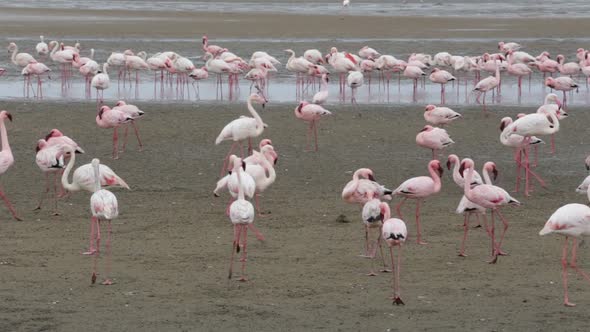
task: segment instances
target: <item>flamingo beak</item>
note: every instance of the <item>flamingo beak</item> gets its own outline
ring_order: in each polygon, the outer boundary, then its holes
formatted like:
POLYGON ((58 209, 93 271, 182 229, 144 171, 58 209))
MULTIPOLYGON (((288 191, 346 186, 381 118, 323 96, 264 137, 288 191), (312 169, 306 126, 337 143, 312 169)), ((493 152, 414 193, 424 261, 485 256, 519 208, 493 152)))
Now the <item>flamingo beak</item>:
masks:
POLYGON ((459 170, 459 174, 460 173, 462 177, 464 177, 465 165, 465 163, 461 163, 459 170))
POLYGON ((442 176, 444 172, 444 169, 442 168, 440 164, 438 164, 438 168, 437 169, 439 176, 439 177, 443 177, 442 176))
POLYGON ((450 169, 451 171, 451 161, 449 160, 448 159, 446 164, 449 171, 450 169))
POLYGON ((493 179, 495 182, 498 176, 498 171, 496 167, 494 165, 493 171, 492 169, 493 175, 493 179))
POLYGON ((373 175, 371 174, 368 175, 369 180, 374 181, 376 181, 373 175))
POLYGON ((10 119, 8 120, 12 122, 12 115, 10 113, 6 112, 7 116, 7 118, 10 119))

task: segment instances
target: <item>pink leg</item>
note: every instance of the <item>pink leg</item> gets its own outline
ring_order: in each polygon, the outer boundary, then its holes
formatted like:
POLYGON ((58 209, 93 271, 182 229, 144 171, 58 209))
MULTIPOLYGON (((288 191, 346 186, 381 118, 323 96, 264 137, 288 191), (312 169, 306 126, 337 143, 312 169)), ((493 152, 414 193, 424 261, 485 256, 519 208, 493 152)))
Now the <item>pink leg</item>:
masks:
POLYGON ((143 145, 141 141, 138 128, 135 122, 134 121, 130 123, 133 127, 138 141, 139 149, 139 151, 142 151, 143 149, 143 145))
POLYGON ((82 253, 82 255, 93 255, 97 253, 97 249, 95 247, 95 229, 97 221, 97 218, 93 216, 91 219, 90 230, 89 246, 89 250, 85 252, 82 253))
POLYGON ((569 300, 568 287, 568 283, 567 281, 568 277, 567 272, 568 264, 567 260, 568 242, 568 236, 566 236, 565 239, 563 248, 562 253, 562 257, 561 261, 562 267, 562 275, 564 291, 564 305, 568 307, 572 307, 576 305, 576 304, 570 302, 569 300))
POLYGON ((129 124, 126 124, 125 127, 124 134, 123 145, 122 143, 121 153, 125 152, 126 148, 127 140, 128 140, 128 136, 129 124))
POLYGON ((251 223, 248 226, 249 229, 255 233, 255 237, 260 241, 265 241, 265 239, 262 233, 251 223))
POLYGON ((318 137, 317 128, 317 124, 314 120, 313 123, 314 134, 315 146, 315 150, 317 153, 318 149, 318 137))
POLYGON ((391 272, 386 263, 382 245, 383 240, 382 233, 382 227, 380 227, 377 241, 377 244, 379 248, 381 257, 382 259, 383 268, 381 271, 381 272, 386 273, 391 272))
POLYGON ((508 227, 508 222, 503 216, 499 210, 494 210, 497 215, 501 220, 503 224, 503 229, 500 238, 500 240, 497 245, 497 251, 498 255, 502 255, 503 256, 507 255, 507 253, 502 251, 501 249, 502 243, 504 239, 505 234, 509 226, 508 227))
POLYGON ((113 282, 110 278, 111 268, 112 250, 111 243, 112 233, 111 220, 107 220, 107 232, 106 253, 107 256, 106 259, 105 280, 102 283, 102 285, 111 285, 114 283, 113 282))
POLYGON ((96 219, 97 234, 96 235, 96 247, 97 251, 95 255, 94 254, 93 265, 93 271, 91 281, 92 285, 96 282, 97 276, 97 270, 98 258, 98 254, 100 247, 100 241, 101 237, 100 230, 100 219, 96 219))
POLYGON ((245 269, 247 258, 247 234, 248 226, 246 225, 241 225, 243 234, 243 238, 242 242, 243 242, 242 254, 242 258, 240 259, 242 264, 241 267, 241 278, 238 280, 243 282, 247 281, 247 278, 245 273, 245 269))
POLYGON ((403 220, 403 215, 402 217, 401 209, 402 205, 406 202, 407 198, 406 196, 397 206, 396 204, 396 212, 399 218, 403 220))
POLYGON ((467 237, 469 226, 469 213, 465 213, 464 219, 464 223, 463 228, 464 226, 464 232, 461 244, 461 248, 460 251, 459 256, 464 257, 468 256, 465 253, 465 244, 467 237))
POLYGON ((241 225, 235 225, 233 226, 234 230, 234 237, 232 246, 232 250, 231 254, 229 272, 228 277, 231 281, 233 270, 233 264, 236 251, 237 252, 239 252, 239 241, 241 233, 241 225))
POLYGON ((551 137, 551 152, 553 155, 556 151, 555 142, 555 134, 552 134, 551 137))
POLYGON ((417 235, 417 243, 421 245, 425 245, 428 243, 424 241, 422 241, 421 233, 420 214, 420 204, 421 200, 417 198, 416 215, 417 235))
POLYGON ((577 265, 577 248, 578 246, 577 239, 573 238, 572 249, 572 256, 570 262, 570 267, 574 268, 576 272, 582 276, 585 279, 590 282, 590 277, 587 273, 580 269, 577 265))
POLYGON ((497 263, 497 258, 498 254, 497 253, 497 249, 495 239, 495 227, 494 210, 491 210, 491 227, 490 232, 491 240, 492 256, 492 260, 488 261, 488 263, 493 264, 497 263))
POLYGON ((117 159, 119 158, 118 153, 118 127, 114 127, 113 136, 113 151, 112 155, 113 159, 117 159))
POLYGON ((0 187, 0 196, 4 201, 6 205, 10 211, 14 219, 18 221, 22 221, 22 219, 18 216, 16 211, 10 202, 2 189, 0 187))
POLYGON ((50 189, 49 180, 49 173, 45 173, 45 179, 46 181, 45 190, 41 192, 40 199, 38 205, 34 210, 41 210, 43 201, 49 194, 50 189))
POLYGON ((391 246, 389 247, 390 251, 391 261, 392 268, 394 272, 392 276, 392 287, 393 295, 391 299, 394 300, 392 304, 401 305, 405 305, 401 298, 399 294, 400 270, 402 249, 401 251, 401 244, 397 259, 397 266, 395 263, 393 249, 391 246))

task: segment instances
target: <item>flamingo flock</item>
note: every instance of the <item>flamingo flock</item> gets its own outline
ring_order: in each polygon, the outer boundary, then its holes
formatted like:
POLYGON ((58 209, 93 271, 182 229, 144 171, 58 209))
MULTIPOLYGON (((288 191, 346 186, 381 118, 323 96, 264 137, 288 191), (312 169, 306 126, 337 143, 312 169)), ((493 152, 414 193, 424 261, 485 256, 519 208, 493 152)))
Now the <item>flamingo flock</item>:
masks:
MULTIPOLYGON (((513 42, 500 42, 496 53, 488 52, 478 55, 453 55, 445 51, 434 54, 413 53, 405 60, 378 51, 368 46, 363 46, 356 52, 341 51, 332 46, 324 55, 319 49, 306 49, 298 57, 295 50, 289 49, 283 50, 288 56, 284 63, 285 69, 295 76, 296 99, 300 101, 322 92, 325 96, 323 101, 316 104, 323 104, 327 98, 327 80, 323 76, 331 73, 339 77, 339 101, 345 101, 347 88, 351 90, 350 102, 358 105, 358 89, 367 88, 370 100, 374 73, 378 73, 379 91, 385 92, 389 99, 391 77, 397 73, 399 85, 402 77, 413 80, 412 100, 416 103, 420 87, 425 88, 427 76, 433 84, 440 84, 440 105, 446 104, 447 84, 459 92, 460 81, 464 82, 466 89, 472 83, 466 98, 472 97, 487 110, 488 93, 492 94, 493 100, 499 100, 503 80, 507 74, 516 78, 519 98, 522 94, 523 78, 528 77, 530 88, 532 75, 537 72, 543 74, 542 87, 562 92, 562 104, 566 108, 568 95, 579 88, 578 79, 590 80, 590 61, 587 50, 581 48, 576 51, 577 62, 567 62, 565 54, 558 54, 553 61, 548 51, 541 52, 537 57, 524 51, 522 46, 513 42), (492 74, 482 79, 482 72, 492 74)), ((216 98, 223 99, 225 79, 230 100, 236 99, 240 92, 239 77, 251 82, 250 93, 256 84, 270 96, 269 86, 272 74, 280 71, 281 62, 265 51, 256 51, 248 58, 238 56, 225 47, 210 44, 207 36, 202 37, 202 56, 190 58, 173 51, 161 51, 150 55, 145 51, 135 52, 129 49, 122 52, 112 52, 103 62, 95 58, 95 51, 92 47, 87 58, 81 55, 82 49, 80 43, 69 46, 54 40, 46 44, 42 35, 41 40, 34 48, 34 55, 22 52, 14 41, 8 47, 12 63, 21 70, 20 74, 24 77, 23 94, 27 98, 31 89, 35 98, 43 98, 43 81, 51 79, 52 66, 39 62, 36 58, 53 61, 59 68, 63 97, 72 88, 73 69, 78 69, 86 84, 85 96, 90 99, 94 87, 99 109, 102 104, 104 91, 111 87, 108 69, 118 72, 117 81, 118 92, 121 96, 120 85, 135 87, 135 98, 139 98, 139 89, 142 73, 153 72, 154 96, 164 97, 168 88, 175 88, 176 97, 182 100, 190 99, 189 83, 192 82, 196 99, 201 97, 199 83, 212 76, 216 76, 216 98), (32 75, 37 78, 37 85, 34 90, 30 83, 32 75), (135 79, 130 78, 134 71, 135 79)))
MULTIPOLYGON (((402 252, 414 236, 417 245, 426 245, 421 209, 425 199, 434 199, 442 190, 443 168, 440 154, 455 142, 450 135, 454 123, 461 120, 461 114, 444 105, 447 85, 458 83, 461 71, 474 74, 472 91, 485 106, 487 93, 501 95, 502 71, 516 77, 520 96, 523 78, 531 76, 535 68, 544 74, 544 86, 563 92, 562 100, 554 93, 547 94, 544 102, 535 113, 521 114, 515 119, 504 117, 500 123, 500 143, 512 149, 512 157, 516 166, 516 192, 520 192, 521 174, 524 170, 524 196, 530 196, 534 180, 544 188, 547 184, 537 173, 537 146, 545 142, 540 137, 550 135, 552 153, 556 153, 554 137, 560 130, 560 122, 568 117, 566 110, 567 93, 579 88, 574 79, 590 67, 587 50, 577 50, 578 62, 565 62, 565 56, 559 54, 554 62, 545 50, 537 58, 523 51, 521 44, 499 42, 497 53, 473 57, 453 55, 445 51, 433 55, 414 53, 405 61, 383 54, 368 46, 361 48, 357 55, 332 47, 325 56, 318 49, 306 50, 299 58, 293 49, 284 50, 289 56, 284 68, 296 75, 297 104, 293 117, 308 123, 306 146, 308 151, 318 152, 318 124, 320 119, 334 114, 323 107, 328 103, 330 70, 339 76, 339 94, 344 100, 347 87, 351 89, 351 104, 357 104, 357 89, 371 85, 371 72, 379 71, 379 85, 388 91, 393 73, 412 79, 414 96, 427 75, 431 82, 441 85, 440 105, 429 104, 424 109, 424 118, 427 123, 415 136, 417 146, 431 150, 430 161, 425 165, 428 175, 411 177, 392 190, 377 182, 371 169, 359 167, 342 191, 342 199, 347 203, 359 206, 365 232, 364 257, 374 259, 379 251, 385 273, 392 272, 391 300, 397 305, 403 305, 400 288, 402 252), (408 199, 415 200, 415 229, 408 229, 401 209, 408 199), (397 197, 402 198, 395 207, 397 218, 392 218, 388 201, 397 197), (391 271, 384 256, 383 243, 389 248, 391 271), (494 75, 480 80, 481 70, 494 75), (320 89, 312 94, 317 82, 320 89), (552 77, 558 71, 562 76, 552 77)), ((234 227, 228 279, 233 280, 235 255, 240 254, 241 270, 239 281, 247 281, 246 267, 248 229, 262 242, 266 239, 254 225, 255 217, 263 217, 269 213, 261 208, 260 198, 277 180, 276 166, 279 156, 269 138, 260 139, 257 151, 254 142, 269 127, 263 120, 264 113, 254 107, 267 105, 270 75, 282 63, 266 52, 256 51, 247 62, 224 47, 210 44, 207 36, 202 37, 203 67, 197 68, 190 59, 171 51, 160 52, 149 57, 146 52, 114 52, 100 65, 94 58, 94 48, 88 57, 80 57, 80 43, 70 47, 53 40, 46 45, 43 35, 34 50, 39 58, 49 56, 60 68, 62 91, 71 88, 73 68, 77 68, 85 79, 87 93, 96 88, 96 126, 113 130, 112 159, 118 159, 125 150, 129 127, 133 127, 139 150, 143 149, 138 124, 145 112, 121 99, 112 107, 106 105, 102 93, 111 86, 108 69, 118 70, 118 81, 139 87, 141 71, 154 71, 154 92, 159 79, 161 88, 174 85, 172 76, 176 74, 176 91, 181 95, 188 94, 189 77, 198 85, 193 90, 200 96, 198 82, 209 78, 209 73, 217 75, 217 94, 223 94, 223 77, 227 76, 230 94, 237 91, 241 74, 252 83, 246 105, 250 116, 241 116, 225 125, 214 141, 215 146, 231 140, 231 147, 221 162, 220 177, 213 192, 216 197, 227 191, 231 197, 224 212, 234 227), (119 149, 119 127, 125 130, 123 146, 119 149)), ((82 254, 93 256, 91 283, 96 283, 101 245, 101 225, 107 225, 106 262, 103 285, 111 285, 112 221, 120 215, 117 197, 106 188, 131 188, 112 169, 95 158, 91 163, 77 167, 69 181, 78 153, 86 153, 81 146, 57 129, 37 140, 36 162, 46 179, 37 209, 42 209, 43 201, 52 199, 52 213, 58 215, 58 198, 82 190, 92 193, 90 200, 91 219, 88 249, 82 254)), ((479 175, 473 159, 450 154, 446 160, 454 182, 464 191, 455 212, 464 215, 463 232, 458 256, 466 257, 466 245, 471 216, 476 215, 479 224, 480 218, 490 241, 490 264, 497 264, 500 256, 509 255, 502 247, 510 224, 500 211, 507 206, 522 206, 521 202, 493 182, 499 170, 493 161, 485 162, 479 175), (496 219, 501 223, 500 232, 496 232, 496 219)), ((562 276, 564 287, 564 305, 573 306, 568 293, 568 268, 572 268, 586 279, 590 277, 576 265, 578 238, 590 234, 590 207, 574 203, 564 205, 548 218, 539 235, 554 233, 565 236, 562 257, 562 276), (569 237, 574 238, 568 263, 569 237)), ((37 77, 37 88, 32 90, 35 96, 43 98, 41 75, 49 75, 52 70, 29 54, 20 52, 14 41, 8 45, 12 63, 22 69, 24 93, 29 93, 31 76, 37 77)), ((8 111, 0 111, 0 174, 4 174, 15 162, 9 144, 5 120, 14 120, 8 111)), ((4 192, 0 189, 0 195, 14 219, 21 219, 4 192)), ((590 176, 575 190, 590 196, 590 176)), ((372 264, 369 276, 377 276, 372 264)), ((585 166, 590 169, 590 156, 585 166)))

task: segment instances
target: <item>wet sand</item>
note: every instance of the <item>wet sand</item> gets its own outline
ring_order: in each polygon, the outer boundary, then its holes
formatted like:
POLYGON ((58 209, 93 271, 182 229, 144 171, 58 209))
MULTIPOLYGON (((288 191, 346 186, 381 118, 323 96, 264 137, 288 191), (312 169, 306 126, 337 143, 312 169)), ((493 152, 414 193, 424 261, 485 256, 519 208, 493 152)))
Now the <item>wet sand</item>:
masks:
MULTIPOLYGON (((335 113, 320 124, 320 153, 305 153, 305 125, 294 118, 291 107, 269 104, 261 114, 268 127, 262 136, 271 138, 279 155, 276 183, 263 195, 262 204, 271 214, 254 222, 268 239, 263 243, 249 238, 248 283, 227 280, 232 231, 224 210, 227 197, 214 198, 212 193, 222 158, 230 144, 212 145, 217 133, 230 120, 245 113, 245 106, 138 104, 148 114, 140 123, 146 151, 138 152, 131 136, 129 148, 118 161, 110 159, 111 132, 94 126, 94 104, 79 103, 37 103, 3 102, 1 108, 12 111, 15 121, 8 125, 8 135, 17 163, 1 179, 3 187, 25 220, 19 223, 10 219, 7 211, 2 208, 0 252, 0 330, 103 331, 287 330, 454 331, 514 331, 585 330, 590 287, 572 273, 570 291, 577 308, 563 308, 559 264, 561 237, 536 235, 550 214, 563 203, 588 201, 573 191, 586 174, 582 161, 588 152, 585 131, 590 115, 582 109, 572 109, 557 138, 558 153, 550 156, 543 148, 538 172, 548 180, 548 190, 537 188, 531 199, 516 195, 525 206, 503 210, 510 224, 504 248, 511 256, 501 257, 496 265, 488 265, 489 241, 482 228, 470 231, 466 258, 457 257, 463 217, 453 213, 461 193, 446 171, 441 193, 425 202, 422 219, 427 247, 414 244, 413 203, 403 209, 411 237, 404 253, 401 282, 404 306, 392 306, 390 299, 390 274, 366 277, 369 261, 360 257, 363 235, 359 208, 342 203, 339 193, 356 168, 372 167, 379 181, 393 188, 411 176, 425 175, 430 152, 415 147, 414 137, 424 124, 421 108, 372 107, 368 108, 326 107, 335 113), (114 190, 119 200, 121 216, 114 224, 113 286, 90 286, 91 258, 79 254, 87 245, 89 225, 89 193, 76 193, 59 204, 62 215, 54 218, 48 210, 33 211, 43 178, 34 161, 34 142, 55 126, 79 142, 86 151, 77 164, 88 162, 98 156, 130 184, 132 191, 114 190), (350 222, 336 221, 342 213, 350 222)), ((488 118, 477 108, 457 108, 465 117, 447 128, 457 143, 445 152, 474 157, 479 168, 487 160, 495 160, 500 171, 498 184, 511 190, 514 178, 511 152, 497 141, 499 118, 535 109, 494 109, 488 118)), ((579 262, 584 269, 589 263, 586 247, 581 248, 579 262)))
MULTIPOLYGON (((439 17, 385 17, 346 15, 292 15, 272 13, 233 13, 149 11, 111 11, 63 9, 46 9, 2 8, 2 21, 0 34, 13 37, 36 35, 42 33, 61 38, 69 36, 129 37, 194 38, 196 42, 195 49, 199 48, 200 38, 203 34, 208 34, 210 38, 234 37, 279 38, 309 38, 327 36, 338 38, 449 38, 486 38, 490 37, 505 38, 568 38, 587 37, 586 31, 590 30, 590 20, 583 18, 564 18, 557 16, 541 18, 439 17)), ((340 11, 339 7, 335 6, 335 12, 340 11)))

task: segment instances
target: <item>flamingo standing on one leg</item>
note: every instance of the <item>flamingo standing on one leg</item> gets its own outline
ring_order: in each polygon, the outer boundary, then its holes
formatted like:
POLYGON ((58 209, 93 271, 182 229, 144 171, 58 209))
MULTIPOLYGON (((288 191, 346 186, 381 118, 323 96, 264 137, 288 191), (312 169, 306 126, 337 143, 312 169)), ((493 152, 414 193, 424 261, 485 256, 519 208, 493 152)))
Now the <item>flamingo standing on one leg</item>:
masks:
MULTIPOLYGON (((7 132, 5 124, 6 119, 12 122, 12 115, 8 112, 3 109, 0 113, 0 133, 1 145, 2 149, 0 152, 0 175, 4 174, 14 163, 14 159, 8 140, 7 132)), ((6 205, 10 211, 14 219, 18 221, 22 220, 19 216, 2 189, 0 187, 0 196, 4 201, 6 205)))
POLYGON ((262 119, 252 105, 252 103, 256 103, 261 104, 263 108, 268 101, 264 96, 261 90, 257 86, 258 92, 251 94, 247 101, 247 106, 249 111, 253 117, 247 117, 243 116, 231 122, 224 127, 216 139, 215 144, 218 145, 223 141, 228 140, 234 141, 228 153, 224 159, 224 163, 221 170, 220 176, 223 176, 229 157, 238 146, 241 148, 241 153, 243 157, 243 141, 247 139, 248 141, 248 152, 252 151, 251 139, 260 136, 264 130, 265 126, 262 119))
POLYGON ((57 181, 59 170, 64 168, 64 161, 62 147, 59 145, 50 146, 45 139, 39 139, 36 148, 36 163, 44 174, 46 183, 44 191, 42 193, 36 210, 40 210, 44 199, 47 198, 49 201, 50 189, 50 175, 54 176, 53 196, 54 202, 54 210, 53 215, 59 215, 57 205, 58 194, 57 193, 57 181))
POLYGON ((438 68, 434 68, 431 73, 429 77, 429 78, 433 83, 437 83, 441 85, 441 104, 445 104, 445 86, 448 82, 455 81, 456 79, 453 75, 446 71, 438 68))
MULTIPOLYGON (((491 227, 488 231, 491 237, 492 249, 492 260, 488 263, 496 263, 498 255, 502 253, 501 246, 508 226, 508 222, 499 211, 500 207, 507 204, 520 205, 520 202, 513 198, 503 189, 497 186, 486 184, 479 185, 472 188, 470 184, 472 183, 474 174, 474 161, 466 157, 461 163, 460 172, 464 175, 464 170, 468 170, 465 180, 464 187, 464 195, 470 201, 483 207, 491 210, 491 216, 492 218, 491 227), (495 239, 495 224, 494 217, 495 213, 501 219, 504 225, 503 231, 498 242, 495 239)), ((484 223, 487 227, 486 219, 484 214, 484 223)))
POLYGON ((563 284, 564 290, 564 305, 570 307, 576 306, 575 304, 569 301, 568 286, 568 265, 572 268, 586 280, 590 281, 589 275, 577 266, 577 257, 578 239, 582 236, 590 235, 590 209, 587 205, 574 203, 562 206, 553 213, 539 233, 540 235, 544 235, 554 233, 565 236, 561 259, 563 284), (569 243, 569 237, 573 237, 571 256, 569 264, 567 258, 569 243))
POLYGON ((96 122, 99 127, 108 129, 113 127, 113 146, 112 159, 119 159, 118 138, 118 127, 124 124, 130 123, 133 119, 127 115, 127 113, 115 108, 112 109, 106 105, 101 107, 96 117, 96 122))
MULTIPOLYGON (((99 159, 94 158, 91 163, 94 170, 95 178, 95 190, 90 199, 90 206, 93 217, 92 218, 91 223, 95 224, 97 229, 96 242, 97 251, 100 247, 100 242, 101 238, 100 233, 100 221, 107 221, 106 260, 105 278, 101 285, 112 285, 114 281, 110 280, 112 250, 111 245, 111 236, 112 230, 111 225, 111 221, 117 218, 119 213, 117 198, 113 193, 105 189, 101 189, 100 178, 100 172, 99 168, 100 163, 99 159)), ((93 271, 91 279, 91 283, 94 284, 97 278, 97 265, 98 255, 95 255, 93 261, 93 271)), ((92 240, 93 236, 91 233, 90 237, 92 240)))
POLYGON ((400 305, 404 304, 400 296, 400 274, 401 264, 402 248, 407 238, 407 228, 405 223, 403 220, 391 217, 390 209, 388 204, 383 202, 380 206, 381 206, 384 221, 383 223, 381 235, 388 245, 390 252, 391 260, 391 264, 393 272, 392 277, 392 289, 393 293, 391 299, 393 300, 393 304, 400 305), (397 258, 397 264, 394 259, 393 247, 399 246, 397 258))
POLYGON ((402 220, 401 207, 407 199, 415 199, 417 203, 416 208, 417 239, 417 243, 423 245, 428 243, 422 241, 421 233, 420 214, 420 205, 423 199, 438 193, 441 189, 441 178, 443 171, 439 160, 431 160, 428 165, 430 176, 423 176, 411 178, 403 182, 398 188, 393 191, 394 196, 395 195, 403 196, 404 198, 396 207, 397 214, 402 220))
POLYGON ((233 172, 235 172, 238 180, 239 185, 238 198, 231 205, 229 211, 230 219, 234 227, 234 234, 231 258, 228 277, 231 281, 233 270, 234 254, 242 249, 242 255, 241 260, 242 264, 241 269, 241 276, 240 281, 247 281, 245 273, 245 268, 247 256, 247 235, 248 225, 253 223, 255 215, 254 207, 250 202, 245 199, 244 191, 240 183, 243 175, 245 165, 239 157, 232 155, 230 159, 233 163, 233 172))
POLYGON ((206 66, 201 67, 203 68, 195 68, 188 76, 194 80, 192 84, 194 89, 195 89, 195 93, 197 97, 197 99, 200 99, 200 96, 199 81, 208 79, 209 75, 208 70, 206 66), (195 87, 195 82, 196 84, 196 90, 195 87))
POLYGON ((578 88, 578 84, 570 77, 565 76, 561 76, 556 78, 550 77, 545 78, 545 85, 553 89, 558 90, 563 92, 563 99, 562 103, 564 108, 567 104, 566 92, 571 91, 574 89, 578 88))
POLYGON ((310 150, 310 139, 313 132, 315 143, 315 151, 318 151, 317 124, 322 117, 333 114, 325 109, 320 105, 315 104, 311 104, 306 101, 302 101, 295 109, 294 113, 296 117, 306 122, 309 122, 309 126, 306 138, 307 145, 307 149, 310 150))

